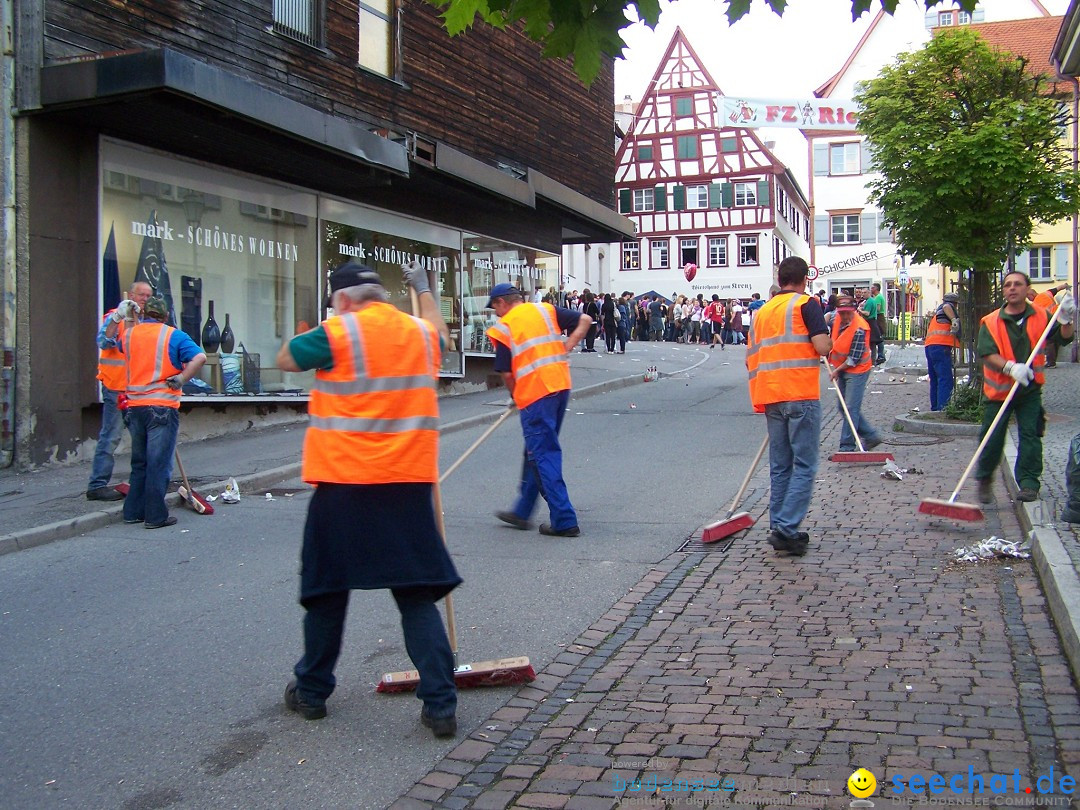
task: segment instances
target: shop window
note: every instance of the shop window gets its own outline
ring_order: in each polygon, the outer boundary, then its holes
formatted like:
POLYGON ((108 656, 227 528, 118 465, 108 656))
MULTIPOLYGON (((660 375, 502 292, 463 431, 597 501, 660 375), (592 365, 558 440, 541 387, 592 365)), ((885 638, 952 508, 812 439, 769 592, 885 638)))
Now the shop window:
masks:
POLYGON ((739 265, 751 265, 755 266, 759 264, 758 241, 758 237, 755 235, 751 236, 739 236, 739 265))
POLYGON ((857 243, 861 242, 860 227, 860 214, 841 214, 830 216, 830 244, 844 244, 857 243))
POLYGON ((640 246, 638 242, 622 242, 622 264, 621 266, 623 270, 636 270, 640 269, 640 246))
POLYGON ((752 207, 757 205, 757 186, 756 182, 746 183, 738 183, 734 183, 735 203, 735 207, 752 207))
POLYGON ((660 240, 650 240, 650 250, 651 256, 650 267, 656 269, 666 269, 669 265, 669 247, 668 240, 664 239, 660 240))
POLYGON ((709 254, 708 266, 713 267, 725 267, 728 265, 727 242, 727 237, 710 237, 708 240, 709 254))
POLYGON ((273 0, 272 7, 273 20, 272 31, 291 38, 313 47, 323 47, 323 22, 324 12, 322 0, 273 0))
POLYGON ((395 76, 395 63, 394 44, 395 40, 396 0, 361 0, 359 7, 359 47, 358 62, 360 67, 383 76, 391 77, 395 76))

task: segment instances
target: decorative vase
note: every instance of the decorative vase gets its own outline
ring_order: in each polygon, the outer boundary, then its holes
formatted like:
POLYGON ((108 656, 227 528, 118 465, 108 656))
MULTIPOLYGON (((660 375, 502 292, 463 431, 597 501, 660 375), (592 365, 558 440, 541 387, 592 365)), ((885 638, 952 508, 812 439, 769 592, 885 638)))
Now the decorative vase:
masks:
POLYGON ((222 353, 232 353, 235 343, 235 336, 230 324, 230 315, 226 312, 226 321, 225 326, 220 335, 220 349, 222 353))
POLYGON ((206 353, 212 353, 217 352, 221 341, 221 334, 217 323, 214 318, 214 300, 209 300, 209 315, 207 320, 202 329, 202 347, 206 353))

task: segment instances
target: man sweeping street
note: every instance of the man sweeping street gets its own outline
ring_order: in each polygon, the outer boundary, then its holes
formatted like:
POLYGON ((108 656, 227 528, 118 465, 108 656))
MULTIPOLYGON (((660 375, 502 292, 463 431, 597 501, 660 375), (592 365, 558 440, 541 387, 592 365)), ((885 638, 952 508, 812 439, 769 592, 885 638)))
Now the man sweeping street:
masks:
MULTIPOLYGON (((983 360, 984 406, 982 435, 986 434, 1015 381, 1020 387, 979 457, 975 471, 980 503, 993 503, 992 476, 1002 457, 1009 416, 1015 413, 1019 434, 1019 445, 1014 471, 1019 491, 1016 499, 1030 502, 1038 499, 1043 465, 1041 436, 1044 419, 1041 391, 1044 380, 1045 355, 1041 351, 1028 366, 1027 361, 1051 317, 1049 311, 1029 304, 1030 279, 1025 273, 1015 271, 1005 274, 1002 287, 1005 304, 982 319, 975 349, 983 360)), ((1066 346, 1073 338, 1076 303, 1068 292, 1060 301, 1058 319, 1046 341, 1066 346)))
MULTIPOLYGON (((870 450, 881 444, 882 439, 877 431, 862 414, 861 408, 873 362, 869 349, 871 328, 867 322, 857 311, 854 296, 842 295, 837 298, 831 329, 832 348, 828 356, 830 378, 838 387, 865 450, 870 450)), ((846 418, 841 421, 840 452, 852 452, 859 449, 850 425, 846 418)))
POLYGON ((562 471, 562 456, 559 434, 572 386, 567 355, 589 330, 592 320, 590 316, 545 304, 526 304, 519 290, 504 282, 492 287, 487 307, 494 310, 500 321, 486 332, 496 348, 494 370, 500 373, 519 410, 525 442, 525 448, 519 495, 512 510, 496 512, 497 518, 519 529, 527 530, 539 496, 543 496, 549 507, 550 523, 540 523, 539 531, 542 535, 573 537, 581 535, 577 517, 569 498, 562 471), (564 341, 562 331, 570 332, 564 341))
POLYGON ((767 540, 777 550, 801 557, 806 551, 810 536, 798 528, 808 512, 817 468, 821 418, 819 377, 820 357, 829 354, 832 344, 820 305, 805 293, 809 265, 801 257, 791 256, 782 261, 778 270, 779 291, 759 310, 752 323, 746 363, 749 374, 750 396, 755 412, 766 414, 769 442, 770 476, 770 529, 767 540))
POLYGON ((301 560, 300 602, 304 608, 304 652, 285 691, 285 705, 309 721, 326 717, 326 701, 336 686, 334 670, 340 651, 350 589, 390 589, 400 612, 406 651, 420 675, 417 696, 423 703, 420 720, 439 738, 457 734, 453 652, 436 603, 461 583, 439 531, 432 500, 438 477, 438 406, 436 392, 441 352, 450 337, 424 269, 415 263, 406 268, 407 280, 418 296, 420 317, 410 316, 393 307, 377 273, 352 260, 330 274, 332 316, 316 328, 292 338, 278 351, 277 366, 286 371, 316 370, 303 453, 302 478, 315 486, 305 524, 301 560))

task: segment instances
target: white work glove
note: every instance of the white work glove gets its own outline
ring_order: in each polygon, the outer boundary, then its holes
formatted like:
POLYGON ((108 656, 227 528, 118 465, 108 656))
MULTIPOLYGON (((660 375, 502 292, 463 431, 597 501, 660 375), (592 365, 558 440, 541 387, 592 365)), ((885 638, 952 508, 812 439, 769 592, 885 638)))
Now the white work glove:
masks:
POLYGON ((127 319, 134 319, 141 311, 137 303, 133 300, 122 300, 114 312, 111 317, 114 322, 120 323, 127 319))
POLYGON ((1062 298, 1058 306, 1059 313, 1058 316, 1058 322, 1063 325, 1069 325, 1074 323, 1077 309, 1075 300, 1071 293, 1066 292, 1062 298))
POLYGON ((430 292, 430 285, 427 272, 417 261, 413 260, 407 264, 402 264, 402 269, 408 282, 413 288, 418 295, 425 292, 430 292))
POLYGON ((950 326, 950 333, 954 336, 960 333, 961 326, 961 322, 958 318, 951 321, 950 326))
POLYGON ((168 377, 165 381, 169 388, 175 390, 180 390, 184 382, 181 374, 178 374, 168 377))
POLYGON ((1007 361, 1001 371, 1010 376, 1017 382, 1026 387, 1034 378, 1034 373, 1030 367, 1025 364, 1012 361, 1007 361))

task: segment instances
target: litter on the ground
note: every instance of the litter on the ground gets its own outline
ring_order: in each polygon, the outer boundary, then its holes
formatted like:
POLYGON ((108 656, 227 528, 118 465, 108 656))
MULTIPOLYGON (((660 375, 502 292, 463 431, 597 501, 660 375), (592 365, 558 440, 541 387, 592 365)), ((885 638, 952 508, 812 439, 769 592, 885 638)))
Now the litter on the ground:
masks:
POLYGON ((265 500, 270 501, 276 500, 275 499, 271 492, 270 493, 269 491, 265 493, 265 500))
POLYGON ((929 374, 926 375, 918 376, 917 380, 920 382, 928 382, 929 380, 929 374))
POLYGON ((240 498, 240 493, 238 485, 235 478, 230 478, 223 493, 222 492, 221 499, 226 503, 234 504, 239 502, 240 498))
POLYGON ((999 558, 1016 558, 1025 559, 1030 558, 1030 545, 1026 542, 1020 542, 1010 541, 992 536, 970 546, 959 548, 953 552, 954 559, 959 562, 978 562, 983 560, 999 558))
POLYGON ((881 477, 886 479, 899 481, 903 480, 903 475, 905 471, 898 466, 892 459, 887 459, 884 465, 883 470, 880 474, 881 477))

